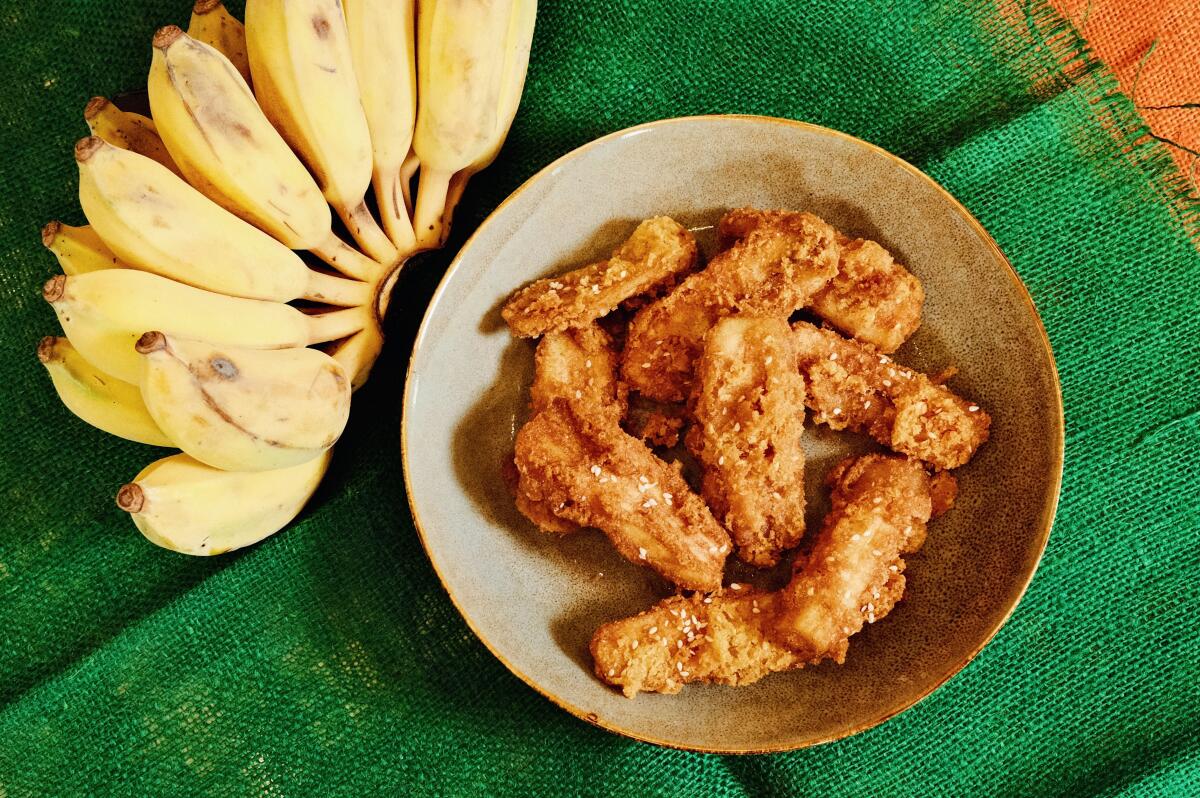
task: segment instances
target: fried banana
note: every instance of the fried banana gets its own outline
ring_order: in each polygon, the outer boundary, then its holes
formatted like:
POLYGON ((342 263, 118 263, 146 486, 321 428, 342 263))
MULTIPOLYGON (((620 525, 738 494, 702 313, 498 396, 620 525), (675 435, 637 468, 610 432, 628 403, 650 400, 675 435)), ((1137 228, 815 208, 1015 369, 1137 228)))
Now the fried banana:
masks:
POLYGON ((850 636, 885 616, 902 596, 904 584, 902 555, 919 547, 930 515, 929 479, 920 463, 892 456, 869 455, 844 461, 831 472, 832 505, 809 557, 799 562, 789 586, 775 593, 759 593, 733 586, 719 594, 669 598, 637 616, 605 624, 594 634, 590 647, 597 676, 632 697, 640 691, 675 693, 687 682, 711 682, 734 685, 751 683, 769 674, 831 659, 843 663, 850 636))
MULTIPOLYGON (((569 330, 549 332, 540 340, 535 353, 535 374, 531 389, 531 404, 534 414, 544 409, 556 398, 581 400, 599 412, 613 415, 619 421, 625 412, 627 391, 616 377, 616 355, 612 350, 610 337, 594 322, 585 326, 569 330)), ((543 531, 564 534, 579 530, 579 525, 557 516, 550 505, 531 499, 521 487, 519 474, 510 483, 518 510, 543 531)))
POLYGON ((742 561, 762 567, 775 566, 782 551, 796 546, 804 532, 804 454, 801 444, 804 414, 804 382, 796 368, 788 323, 782 318, 754 318, 739 315, 723 318, 705 335, 703 352, 697 360, 691 405, 694 420, 685 442, 703 467, 702 494, 716 517, 727 526, 742 561))
POLYGON ((786 317, 803 306, 836 274, 838 253, 834 229, 812 214, 797 214, 763 224, 714 257, 706 268, 686 278, 670 293, 639 311, 632 321, 622 358, 622 375, 626 382, 640 393, 660 401, 683 401, 689 393, 695 360, 701 349, 704 336, 720 318, 737 313, 749 315, 786 317))
POLYGON ((658 296, 670 289, 682 276, 695 268, 699 250, 691 233, 669 217, 662 216, 643 221, 610 258, 555 277, 538 280, 517 291, 502 309, 502 315, 513 334, 519 337, 536 337, 551 331, 583 326, 606 315, 628 300, 645 295, 658 296))
POLYGON ((942 470, 964 465, 989 435, 990 417, 978 404, 965 400, 922 374, 902 366, 869 345, 846 339, 832 331, 799 321, 792 328, 798 366, 807 387, 806 401, 814 421, 836 430, 847 429, 865 433, 892 450, 924 461, 942 470))
POLYGON ((719 587, 725 559, 731 548, 729 537, 699 497, 691 491, 676 469, 656 457, 642 442, 623 432, 612 415, 597 412, 578 400, 554 399, 517 433, 515 462, 520 475, 520 491, 529 499, 547 505, 556 517, 602 530, 625 559, 647 565, 675 584, 688 589, 713 590, 719 587))
MULTIPOLYGON (((863 239, 851 239, 837 232, 837 242, 840 254, 837 274, 812 297, 810 309, 833 327, 858 340, 872 344, 882 352, 891 353, 900 347, 920 325, 925 292, 920 281, 903 266, 895 262, 891 254, 876 242, 863 239)), ((728 246, 765 224, 800 214, 788 211, 765 211, 743 208, 727 212, 719 222, 719 237, 728 246)))

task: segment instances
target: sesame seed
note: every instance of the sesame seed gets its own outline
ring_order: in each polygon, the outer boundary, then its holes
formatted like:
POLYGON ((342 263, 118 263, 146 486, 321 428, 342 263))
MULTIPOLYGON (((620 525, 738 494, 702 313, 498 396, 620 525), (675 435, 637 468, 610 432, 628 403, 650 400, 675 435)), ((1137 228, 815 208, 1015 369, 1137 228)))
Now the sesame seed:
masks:
POLYGON ((683 646, 683 640, 679 638, 676 642, 676 647, 681 650, 683 646))
POLYGON ((769 366, 773 361, 773 356, 767 356, 764 361, 764 365, 769 366))
POLYGON ((971 405, 968 407, 968 411, 973 413, 979 411, 979 406, 975 405, 971 405))
POLYGON ((657 506, 658 503, 656 499, 652 498, 648 498, 643 504, 643 508, 651 508, 657 506))
POLYGON ((723 455, 718 458, 718 465, 724 465, 725 459, 723 455))
POLYGON ((742 589, 740 584, 735 582, 730 584, 730 588, 735 591, 742 589))
POLYGON ((734 426, 733 427, 733 431, 736 432, 740 431, 741 427, 740 422, 735 422, 734 426))
POLYGON ((888 362, 888 358, 884 356, 880 356, 879 361, 880 364, 885 364, 888 362))
POLYGON ((591 359, 587 359, 586 361, 585 359, 585 367, 590 368, 592 367, 593 363, 591 359))
POLYGON ((719 549, 716 545, 711 545, 709 548, 709 553, 715 555, 719 553, 719 549))
POLYGON ((812 597, 815 593, 815 586, 809 586, 807 590, 807 595, 812 597))
POLYGON ((648 369, 651 367, 651 363, 649 361, 642 363, 642 368, 644 369, 648 369))
POLYGON ((857 533, 856 533, 851 536, 851 541, 857 541, 861 539, 861 534, 857 533))
POLYGON ((876 617, 874 613, 872 612, 868 614, 867 621, 872 624, 876 621, 876 617))
POLYGON ((662 495, 665 502, 668 506, 673 506, 673 494, 665 491, 662 495))
POLYGON ((592 474, 598 476, 602 473, 602 469, 597 465, 592 465, 590 469, 592 474))
POLYGON ((712 600, 712 596, 706 596, 702 601, 703 604, 711 604, 712 600))
POLYGON ((865 401, 863 406, 865 410, 870 408, 872 403, 868 400, 869 401, 865 401))
POLYGON ((582 396, 582 391, 576 389, 575 394, 575 398, 579 400, 582 396))
POLYGON ((879 496, 877 496, 873 498, 873 504, 879 505, 882 501, 882 498, 879 496))
POLYGON ((829 360, 832 361, 836 361, 838 357, 838 353, 834 352, 829 355, 829 360))
POLYGON ((647 550, 644 548, 639 548, 639 558, 644 560, 647 556, 647 550))
POLYGON ((683 665, 682 661, 676 662, 677 666, 677 670, 681 673, 683 672, 683 665))
POLYGON ((833 415, 837 416, 841 414, 842 410, 840 407, 835 407, 833 410, 833 415))
POLYGON ((847 627, 843 626, 842 628, 842 632, 847 635, 851 634, 851 630, 847 627))
POLYGON ((628 275, 628 271, 626 270, 622 270, 619 275, 619 278, 623 279, 627 277, 628 275))
POLYGON ((549 284, 552 289, 560 289, 564 287, 563 283, 556 281, 551 281, 549 284))
POLYGON ((893 572, 898 572, 898 566, 893 564, 894 565, 889 566, 889 570, 893 572))
POLYGON ((760 614, 760 609, 756 606, 752 608, 752 614, 760 614))
POLYGON ((610 677, 614 676, 615 672, 615 669, 611 668, 607 671, 607 675, 610 677))
POLYGON ((652 626, 648 631, 649 634, 652 635, 656 634, 658 630, 658 626, 652 626))
POLYGON ((872 555, 878 557, 882 555, 882 551, 878 549, 873 549, 872 551, 872 555))
POLYGON ((890 387, 892 384, 891 380, 885 379, 881 383, 886 387, 890 387))
POLYGON ((594 294, 598 294, 600 290, 600 286, 597 284, 592 286, 592 293, 594 294))
POLYGON ((636 650, 639 646, 639 641, 635 639, 631 644, 631 648, 632 650, 636 650))

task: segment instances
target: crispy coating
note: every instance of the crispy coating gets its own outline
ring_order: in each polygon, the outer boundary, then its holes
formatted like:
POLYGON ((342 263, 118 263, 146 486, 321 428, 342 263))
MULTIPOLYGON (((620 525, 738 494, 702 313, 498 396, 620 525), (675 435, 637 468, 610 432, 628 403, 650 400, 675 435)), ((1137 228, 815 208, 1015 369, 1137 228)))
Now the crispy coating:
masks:
POLYGON ((804 377, 812 420, 837 430, 846 429, 863 432, 893 450, 924 461, 942 470, 964 465, 989 435, 990 416, 977 404, 961 398, 942 385, 936 384, 923 374, 904 368, 870 346, 846 339, 832 331, 801 322, 792 325, 799 370, 804 377))
MULTIPOLYGON (((535 352, 535 374, 531 389, 531 405, 534 413, 542 411, 554 398, 574 398, 585 402, 596 411, 613 415, 618 421, 625 414, 628 393, 616 377, 617 360, 608 334, 593 322, 585 326, 569 330, 548 332, 540 341, 535 352)), ((577 531, 581 526, 557 516, 548 504, 531 499, 520 487, 520 478, 518 473, 510 482, 518 510, 543 531, 562 534, 577 531)))
POLYGON ((543 409, 555 398, 572 398, 582 400, 603 411, 615 413, 618 418, 624 415, 627 404, 627 391, 617 378, 617 356, 612 348, 610 336, 593 322, 584 326, 568 330, 548 332, 540 341, 535 352, 535 374, 531 389, 531 405, 535 413, 543 409))
MULTIPOLYGON (((838 271, 831 281, 812 297, 811 309, 833 327, 856 339, 870 343, 884 353, 891 353, 900 347, 920 325, 925 292, 920 281, 903 266, 895 262, 891 254, 876 242, 863 239, 851 239, 838 232, 837 239, 840 253, 838 271)), ((772 220, 798 214, 787 211, 765 211, 743 208, 729 211, 718 224, 721 241, 732 243, 772 220)))
POLYGON ((691 233, 669 217, 661 216, 643 221, 610 258, 555 277, 538 280, 517 291, 502 308, 502 315, 513 334, 519 337, 536 337, 551 331, 583 326, 609 313, 628 300, 646 295, 658 296, 670 289, 682 276, 696 267, 699 250, 691 233))
POLYGON ((694 361, 701 349, 704 336, 720 318, 737 313, 749 315, 785 317, 805 305, 836 274, 838 252, 833 228, 812 214, 797 214, 762 225, 713 258, 706 268, 686 278, 670 294, 640 310, 632 321, 622 358, 622 376, 629 385, 646 396, 661 401, 683 401, 691 388, 694 361))
POLYGON ((641 439, 651 446, 670 448, 676 446, 686 422, 687 409, 683 404, 661 403, 634 393, 630 400, 623 426, 630 434, 641 439))
POLYGON ((832 487, 831 506, 812 551, 783 592, 783 604, 776 623, 776 632, 783 643, 806 659, 831 659, 844 663, 849 637, 887 614, 903 593, 904 583, 902 554, 914 551, 924 542, 926 525, 931 516, 930 480, 923 466, 916 461, 878 454, 849 459, 836 466, 827 478, 832 487))
POLYGON ((845 461, 831 472, 832 506, 808 559, 799 561, 792 582, 780 592, 764 593, 731 589, 711 596, 671 597, 637 616, 605 624, 594 634, 590 647, 597 676, 632 697, 640 691, 675 693, 687 682, 712 682, 734 685, 751 683, 769 674, 831 659, 843 663, 851 634, 885 616, 902 596, 904 585, 902 554, 919 547, 930 512, 929 480, 920 463, 892 456, 869 455, 845 461))
POLYGON ((529 499, 547 504, 556 517, 602 530, 625 558, 648 565, 670 581, 687 589, 712 590, 719 587, 725 559, 732 546, 727 533, 675 469, 659 459, 640 441, 622 431, 613 416, 593 411, 583 401, 555 399, 517 433, 515 462, 520 474, 520 490, 529 499))
POLYGON ((703 468, 702 496, 730 532, 742 561, 767 568, 776 564, 782 551, 796 546, 804 532, 804 454, 801 444, 804 414, 804 381, 796 369, 789 328, 785 319, 737 316, 722 318, 705 337, 703 354, 697 359, 691 407, 695 421, 686 438, 688 446, 703 468))

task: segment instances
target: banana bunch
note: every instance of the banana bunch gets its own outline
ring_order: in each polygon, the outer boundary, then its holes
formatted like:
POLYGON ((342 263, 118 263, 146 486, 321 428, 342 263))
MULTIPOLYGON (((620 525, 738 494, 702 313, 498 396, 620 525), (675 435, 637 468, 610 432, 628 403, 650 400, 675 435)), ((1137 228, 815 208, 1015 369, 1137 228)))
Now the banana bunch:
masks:
POLYGON ((469 178, 495 160, 515 114, 524 83, 537 0, 247 0, 244 26, 217 0, 197 0, 186 32, 173 24, 155 32, 147 86, 152 116, 128 113, 102 97, 88 103, 84 115, 91 134, 74 146, 85 226, 50 221, 41 236, 62 267, 42 288, 66 335, 44 337, 36 351, 62 401, 77 417, 110 434, 143 444, 180 450, 151 464, 118 491, 117 501, 149 541, 181 553, 209 556, 252 544, 280 530, 296 516, 317 488, 349 416, 352 391, 364 382, 383 344, 382 323, 399 270, 411 255, 443 244, 452 212, 469 178))

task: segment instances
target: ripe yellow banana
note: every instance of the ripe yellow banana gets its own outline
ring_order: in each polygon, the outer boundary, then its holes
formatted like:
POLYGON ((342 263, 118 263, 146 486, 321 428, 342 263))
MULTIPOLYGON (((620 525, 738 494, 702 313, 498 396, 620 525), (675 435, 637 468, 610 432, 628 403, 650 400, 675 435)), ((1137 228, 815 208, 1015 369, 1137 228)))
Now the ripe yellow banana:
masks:
POLYGON ((342 243, 331 230, 331 211, 314 179, 266 118, 245 81, 239 75, 234 65, 215 49, 191 37, 175 26, 167 26, 156 32, 148 86, 150 104, 161 137, 190 184, 219 205, 270 234, 288 248, 314 250, 336 266, 342 265, 336 256, 339 252, 351 262, 351 276, 373 278, 383 267, 342 243))
POLYGON ((130 150, 154 160, 178 175, 179 171, 162 141, 152 120, 142 115, 121 110, 104 97, 93 97, 86 106, 84 116, 92 135, 100 137, 115 147, 130 150))
POLYGON ((151 416, 180 449, 201 462, 229 471, 258 471, 285 468, 311 460, 332 446, 341 434, 349 417, 351 390, 349 377, 340 363, 319 350, 307 348, 260 350, 209 344, 149 331, 140 338, 135 349, 146 358, 140 386, 142 397, 151 416))
POLYGON ((103 372, 93 366, 80 355, 66 338, 47 336, 39 343, 37 351, 38 357, 48 371, 56 391, 66 407, 79 418, 102 431, 133 441, 158 446, 174 446, 151 417, 143 401, 138 387, 103 372))
POLYGON ((90 226, 75 227, 58 221, 51 221, 44 226, 41 233, 43 245, 55 254, 64 273, 72 275, 109 268, 126 267, 100 238, 90 226))
POLYGON ((351 56, 347 28, 339 0, 248 0, 246 10, 247 45, 256 96, 264 112, 317 178, 326 197, 365 252, 382 263, 392 263, 399 253, 366 207, 365 196, 373 174, 371 140, 351 56))
POLYGON ((421 163, 414 222, 419 247, 435 247, 443 237, 444 222, 442 215, 450 180, 455 173, 470 166, 488 152, 500 123, 500 112, 510 20, 514 11, 514 0, 419 0, 417 29, 418 111, 413 147, 421 163))
POLYGON ((400 252, 409 253, 415 248, 415 237, 404 198, 404 189, 401 183, 401 168, 410 151, 416 115, 415 12, 413 0, 343 0, 350 45, 373 150, 373 183, 384 228, 400 252))
POLYGON ((234 296, 281 301, 304 298, 336 305, 355 306, 371 301, 371 289, 367 284, 310 270, 296 254, 274 239, 215 204, 184 181, 148 158, 114 147, 94 136, 80 140, 75 149, 80 175, 79 195, 83 211, 98 234, 119 257, 133 266, 200 287, 234 296))
POLYGON ((297 515, 316 489, 329 464, 332 453, 328 451, 310 461, 290 468, 259 472, 231 472, 212 468, 182 453, 156 461, 139 473, 133 481, 121 487, 116 499, 118 506, 131 514, 135 524, 147 539, 159 546, 184 554, 204 556, 215 555, 253 544, 278 531, 297 515))
POLYGON ((444 243, 456 207, 470 178, 491 164, 499 154, 516 114, 524 87, 536 18, 537 0, 515 0, 508 33, 506 57, 503 72, 503 88, 497 126, 492 135, 486 150, 474 163, 457 173, 451 178, 442 215, 442 234, 438 244, 444 243))
POLYGON ((373 311, 366 307, 349 308, 318 315, 307 315, 287 304, 231 297, 198 289, 151 273, 130 269, 108 269, 70 277, 59 275, 48 280, 42 294, 52 305, 68 338, 85 358, 103 370, 129 383, 139 383, 143 359, 134 349, 136 341, 145 331, 160 330, 180 337, 249 348, 272 349, 301 346, 344 338, 374 322, 373 311))
POLYGON ((188 35, 217 49, 231 62, 248 84, 252 80, 246 48, 244 25, 229 13, 221 0, 196 0, 187 31, 188 35))

